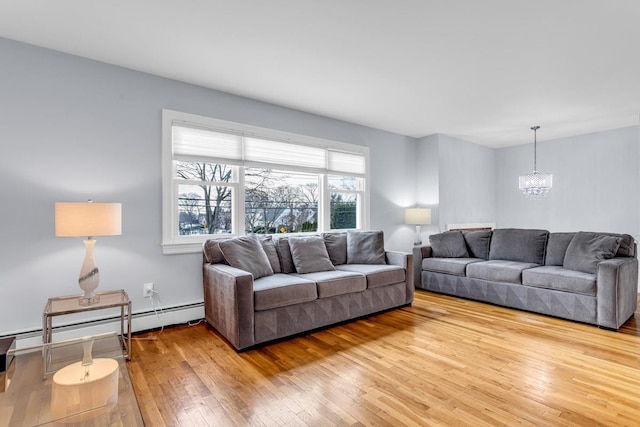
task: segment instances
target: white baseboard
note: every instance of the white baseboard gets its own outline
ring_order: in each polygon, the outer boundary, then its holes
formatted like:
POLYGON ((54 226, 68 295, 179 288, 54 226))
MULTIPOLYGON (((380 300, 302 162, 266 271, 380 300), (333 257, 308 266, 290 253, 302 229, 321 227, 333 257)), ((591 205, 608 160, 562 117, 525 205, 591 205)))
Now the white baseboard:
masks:
MULTIPOLYGON (((162 312, 147 311, 132 314, 132 333, 159 328, 166 326, 181 324, 204 318, 204 307, 203 302, 174 307, 162 308, 162 312)), ((120 333, 120 319, 111 317, 103 320, 92 321, 88 323, 78 323, 64 326, 54 327, 53 336, 54 342, 103 333, 114 332, 120 333)), ((24 348, 42 345, 42 329, 16 335, 16 348, 24 348)))

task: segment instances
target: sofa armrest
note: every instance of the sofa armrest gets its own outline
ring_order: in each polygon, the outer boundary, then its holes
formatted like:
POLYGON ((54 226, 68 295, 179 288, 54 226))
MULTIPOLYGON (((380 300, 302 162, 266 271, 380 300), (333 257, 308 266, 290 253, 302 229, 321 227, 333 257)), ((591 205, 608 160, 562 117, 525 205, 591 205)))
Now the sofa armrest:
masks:
POLYGON ((387 251, 385 252, 387 263, 390 265, 397 265, 405 269, 406 297, 406 304, 411 304, 414 298, 414 293, 413 262, 413 255, 409 253, 394 251, 387 251))
POLYGON ((426 245, 424 246, 414 246, 413 251, 413 269, 414 287, 420 287, 421 281, 422 259, 432 256, 432 250, 431 246, 426 245))
POLYGON ((599 262, 597 270, 597 325, 617 330, 620 326, 634 314, 637 306, 638 278, 638 260, 632 257, 626 258, 620 257, 599 262))
POLYGON ((254 342, 254 314, 253 277, 250 273, 224 264, 205 264, 203 266, 203 279, 205 320, 221 334, 238 350, 252 346, 254 342))

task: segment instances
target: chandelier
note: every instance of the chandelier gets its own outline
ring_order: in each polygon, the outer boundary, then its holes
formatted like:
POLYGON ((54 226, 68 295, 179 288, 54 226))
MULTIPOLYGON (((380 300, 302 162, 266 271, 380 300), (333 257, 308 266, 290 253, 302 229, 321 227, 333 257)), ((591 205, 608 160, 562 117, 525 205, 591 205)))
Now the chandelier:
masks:
POLYGON ((530 128, 534 131, 534 166, 533 173, 519 176, 519 188, 528 198, 537 199, 546 194, 552 186, 552 174, 542 173, 538 173, 537 168, 536 160, 537 154, 537 131, 541 126, 534 126, 530 128))

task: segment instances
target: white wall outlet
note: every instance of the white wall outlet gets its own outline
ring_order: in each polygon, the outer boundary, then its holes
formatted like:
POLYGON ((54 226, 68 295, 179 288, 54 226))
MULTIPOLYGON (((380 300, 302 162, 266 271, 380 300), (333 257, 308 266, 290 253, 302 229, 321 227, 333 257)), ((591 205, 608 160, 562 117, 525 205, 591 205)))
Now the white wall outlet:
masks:
POLYGON ((150 283, 144 283, 143 286, 143 297, 145 298, 149 298, 153 296, 154 289, 153 291, 154 286, 153 282, 148 282, 150 283))

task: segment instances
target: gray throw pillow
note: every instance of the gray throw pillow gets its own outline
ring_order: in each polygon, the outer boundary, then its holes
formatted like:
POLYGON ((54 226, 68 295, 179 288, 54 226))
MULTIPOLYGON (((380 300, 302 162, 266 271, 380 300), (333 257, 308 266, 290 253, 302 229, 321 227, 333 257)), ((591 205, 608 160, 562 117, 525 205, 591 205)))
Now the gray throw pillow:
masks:
POLYGON ((280 261, 272 236, 261 236, 259 239, 263 249, 268 257, 270 264, 274 273, 281 273, 280 261))
POLYGON ((253 275, 254 280, 265 276, 269 276, 274 274, 267 255, 263 249, 261 244, 255 236, 243 236, 224 241, 220 243, 220 248, 228 264, 234 267, 248 272, 253 275))
POLYGON ((298 274, 302 274, 323 271, 332 271, 336 269, 331 262, 325 245, 324 240, 321 236, 313 235, 315 236, 293 236, 289 238, 289 244, 294 265, 298 274))
POLYGON ((564 258, 568 247, 571 241, 576 234, 575 232, 556 232, 549 235, 546 252, 545 265, 558 266, 563 266, 564 262, 564 258))
POLYGON ((284 274, 294 273, 296 272, 292 257, 288 237, 279 237, 274 241, 279 258, 280 259, 281 271, 284 274))
POLYGON ((432 250, 433 257, 442 258, 468 258, 469 256, 465 240, 461 231, 449 231, 429 236, 429 240, 432 250))
POLYGON ((363 231, 347 230, 347 264, 386 264, 384 245, 384 237, 382 231, 363 231))
POLYGON ((219 245, 221 240, 209 239, 204 242, 203 247, 203 251, 206 262, 213 264, 222 264, 226 263, 224 256, 221 251, 219 245))
POLYGON ((341 265, 347 263, 347 233, 343 232, 338 232, 334 233, 324 233, 323 236, 328 253, 330 258, 333 265, 341 265))
POLYGON ((580 271, 593 274, 597 274, 597 266, 600 261, 612 258, 616 255, 622 239, 619 237, 610 236, 588 232, 578 232, 570 242, 565 255, 563 267, 568 269, 580 271))
POLYGON ((469 231, 463 232, 463 236, 466 243, 469 256, 473 258, 479 258, 487 260, 489 257, 489 252, 492 232, 489 230, 479 230, 477 231, 469 231))

